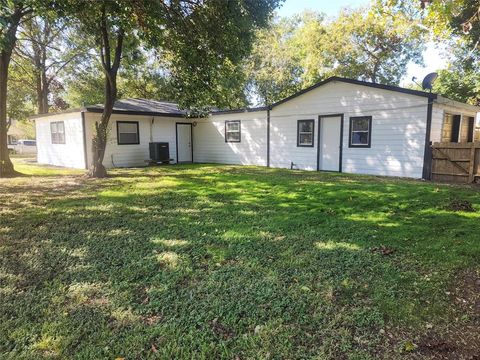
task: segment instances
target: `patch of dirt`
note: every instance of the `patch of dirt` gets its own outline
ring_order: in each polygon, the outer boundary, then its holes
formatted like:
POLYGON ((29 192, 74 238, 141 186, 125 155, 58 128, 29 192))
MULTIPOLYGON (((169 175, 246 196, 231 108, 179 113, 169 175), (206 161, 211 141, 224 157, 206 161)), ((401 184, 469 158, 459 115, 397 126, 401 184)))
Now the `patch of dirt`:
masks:
POLYGON ((420 359, 424 360, 480 360, 480 330, 477 325, 455 324, 450 324, 449 326, 430 329, 427 329, 423 332, 417 333, 403 329, 396 328, 383 331, 385 341, 382 346, 377 352, 378 357, 384 359, 395 359, 416 360, 420 359))
POLYGON ((450 288, 449 294, 452 301, 460 310, 462 314, 469 315, 480 327, 480 270, 468 269, 470 270, 465 270, 457 274, 450 288))
POLYGON ((220 322, 219 322, 218 318, 216 318, 209 323, 212 330, 216 336, 221 337, 224 339, 228 339, 233 337, 235 336, 235 332, 224 325, 220 322))
POLYGON ((458 211, 469 212, 474 212, 476 211, 471 202, 467 200, 464 200, 454 199, 446 206, 446 210, 458 212, 458 211))
POLYGON ((111 183, 107 180, 90 179, 84 176, 33 176, 14 179, 0 179, 0 192, 2 195, 2 200, 0 204, 0 214, 8 214, 29 209, 46 207, 50 205, 52 201, 68 199, 86 199, 95 197, 94 192, 111 183))
POLYGON ((447 341, 441 337, 436 336, 431 334, 427 334, 419 343, 417 351, 421 353, 429 353, 448 354, 453 352, 457 350, 457 346, 451 341, 447 341))
POLYGON ((399 328, 388 328, 381 331, 385 341, 383 348, 378 353, 381 358, 388 359, 421 359, 462 360, 480 360, 480 269, 468 269, 459 273, 453 278, 452 283, 447 292, 456 311, 455 316, 448 325, 437 326, 427 323, 423 331, 411 331, 399 328))
POLYGON ((382 245, 382 246, 372 248, 369 250, 373 253, 377 253, 381 255, 388 256, 389 256, 395 253, 396 251, 395 249, 385 246, 382 245))
POLYGON ((163 320, 163 317, 158 315, 154 315, 150 316, 147 316, 143 317, 143 321, 148 325, 152 326, 157 324, 163 320))

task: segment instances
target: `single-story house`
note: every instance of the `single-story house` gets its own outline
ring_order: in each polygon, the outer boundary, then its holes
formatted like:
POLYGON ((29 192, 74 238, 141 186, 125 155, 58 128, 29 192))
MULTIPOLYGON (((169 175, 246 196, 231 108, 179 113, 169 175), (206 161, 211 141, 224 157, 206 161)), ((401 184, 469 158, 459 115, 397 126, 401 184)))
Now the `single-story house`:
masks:
MULTIPOLYGON (((154 142, 168 142, 170 157, 173 163, 191 162, 254 165, 273 167, 419 178, 428 178, 430 174, 430 142, 469 142, 480 139, 480 128, 476 119, 480 108, 448 99, 437 94, 337 77, 332 77, 269 106, 237 110, 214 111, 204 118, 191 118, 174 103, 142 99, 117 100, 111 119, 104 165, 108 167, 126 167, 145 166, 149 158, 149 143, 154 142)), ((102 106, 96 105, 59 113, 35 116, 39 163, 76 168, 88 168, 91 164, 91 153, 94 124, 101 116, 102 106)))

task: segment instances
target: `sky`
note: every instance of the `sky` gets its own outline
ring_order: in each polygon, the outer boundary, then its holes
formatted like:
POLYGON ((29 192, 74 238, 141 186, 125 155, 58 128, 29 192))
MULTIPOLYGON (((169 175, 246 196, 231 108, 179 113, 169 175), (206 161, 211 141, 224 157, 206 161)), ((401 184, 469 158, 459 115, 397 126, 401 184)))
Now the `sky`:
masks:
MULTIPOLYGON (((368 5, 369 0, 285 0, 282 7, 278 11, 279 16, 290 16, 294 14, 303 12, 305 10, 313 10, 325 13, 329 16, 335 16, 341 9, 346 7, 355 8, 368 5)), ((401 81, 401 85, 406 85, 410 83, 413 76, 417 77, 417 82, 421 82, 424 76, 431 72, 444 68, 446 65, 446 61, 442 56, 440 50, 436 49, 433 43, 429 43, 424 54, 425 67, 420 66, 413 63, 409 64, 407 74, 401 81)))

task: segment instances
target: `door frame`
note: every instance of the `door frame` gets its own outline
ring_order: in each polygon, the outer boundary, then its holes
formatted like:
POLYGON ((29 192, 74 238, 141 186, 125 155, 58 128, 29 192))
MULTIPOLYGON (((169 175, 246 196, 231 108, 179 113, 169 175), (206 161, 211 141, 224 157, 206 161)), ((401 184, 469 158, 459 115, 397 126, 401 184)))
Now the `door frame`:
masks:
POLYGON ((190 162, 186 161, 182 162, 183 163, 193 163, 193 132, 193 128, 192 123, 182 122, 177 122, 175 123, 176 137, 176 161, 177 165, 179 163, 178 158, 178 125, 188 125, 190 126, 191 138, 191 158, 192 160, 190 162))
POLYGON ((325 170, 320 170, 320 166, 321 144, 321 131, 322 127, 321 120, 322 118, 337 117, 341 118, 340 130, 339 161, 339 168, 338 172, 342 173, 343 150, 343 144, 344 122, 344 116, 343 112, 338 114, 332 114, 320 115, 318 116, 317 145, 317 171, 327 171, 325 170))

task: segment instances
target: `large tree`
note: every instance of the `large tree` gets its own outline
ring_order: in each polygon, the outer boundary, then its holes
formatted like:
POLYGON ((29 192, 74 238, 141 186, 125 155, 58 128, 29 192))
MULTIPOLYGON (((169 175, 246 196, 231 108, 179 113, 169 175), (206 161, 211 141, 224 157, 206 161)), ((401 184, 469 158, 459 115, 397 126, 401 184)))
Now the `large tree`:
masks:
POLYGON ((413 4, 424 9, 424 23, 434 32, 436 41, 445 44, 449 47, 449 64, 447 70, 439 71, 439 77, 434 85, 434 90, 456 100, 478 105, 480 101, 480 51, 479 47, 480 41, 480 1, 476 0, 411 0, 407 3, 413 4))
POLYGON ((424 48, 423 36, 425 35, 425 30, 413 21, 413 19, 402 11, 397 11, 388 4, 379 1, 366 10, 343 11, 336 21, 329 25, 328 32, 330 40, 327 44, 333 50, 328 53, 333 55, 338 63, 336 67, 336 72, 342 75, 378 83, 398 85, 402 77, 406 74, 408 63, 412 62, 421 64, 423 60, 422 55, 424 48))
POLYGON ((25 17, 30 15, 33 11, 34 2, 30 1, 9 0, 1 2, 0 11, 0 22, 2 26, 0 28, 0 178, 14 175, 15 173, 13 165, 10 159, 7 144, 7 132, 8 128, 7 123, 8 119, 7 112, 7 100, 8 78, 10 64, 13 51, 17 41, 17 31, 20 24, 25 17))
POLYGON ((170 64, 169 70, 177 90, 176 94, 182 106, 202 109, 217 96, 229 77, 235 75, 236 66, 249 52, 255 29, 265 25, 273 9, 279 4, 280 0, 264 0, 254 1, 230 0, 226 1, 210 0, 181 0, 168 2, 144 0, 105 0, 101 2, 91 0, 79 2, 72 0, 64 2, 63 8, 67 14, 73 17, 82 24, 83 33, 94 38, 105 78, 103 112, 99 121, 95 123, 92 166, 88 174, 94 177, 106 177, 106 170, 103 163, 109 128, 109 122, 118 93, 117 78, 123 55, 123 45, 130 39, 138 37, 151 46, 160 49, 170 64))
POLYGON ((20 26, 18 38, 18 43, 15 49, 15 55, 12 61, 16 62, 20 59, 26 59, 31 65, 25 70, 32 69, 29 72, 33 81, 36 96, 37 110, 38 114, 48 113, 51 105, 59 102, 58 95, 54 90, 58 89, 61 83, 60 77, 65 67, 77 57, 83 54, 83 49, 72 44, 68 38, 75 29, 69 28, 65 22, 44 17, 36 16, 28 19, 20 26))
POLYGON ((304 47, 294 43, 293 39, 302 28, 305 19, 308 15, 288 18, 277 18, 270 24, 268 28, 259 30, 257 33, 252 52, 245 64, 245 69, 247 76, 247 91, 254 96, 250 101, 264 104, 270 104, 299 90, 304 84, 302 80, 303 69, 301 63, 304 54, 304 47))
POLYGON ((247 64, 248 84, 255 92, 259 103, 268 104, 290 95, 299 89, 307 87, 330 76, 340 76, 387 84, 398 85, 400 81, 407 71, 407 66, 409 62, 422 63, 424 44, 423 38, 426 32, 420 25, 419 17, 386 1, 377 0, 369 8, 353 10, 343 10, 336 18, 329 20, 323 14, 307 13, 290 18, 277 20, 267 29, 259 32, 254 47, 254 51, 247 64))

